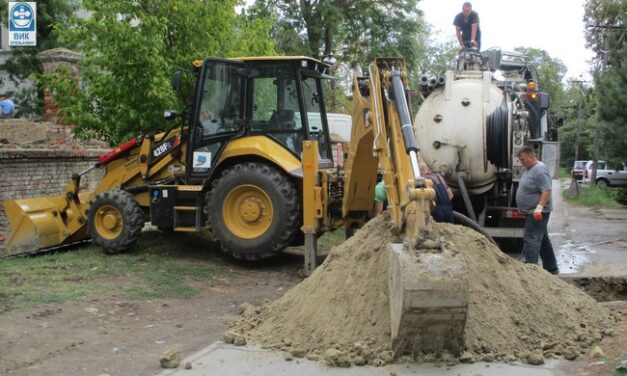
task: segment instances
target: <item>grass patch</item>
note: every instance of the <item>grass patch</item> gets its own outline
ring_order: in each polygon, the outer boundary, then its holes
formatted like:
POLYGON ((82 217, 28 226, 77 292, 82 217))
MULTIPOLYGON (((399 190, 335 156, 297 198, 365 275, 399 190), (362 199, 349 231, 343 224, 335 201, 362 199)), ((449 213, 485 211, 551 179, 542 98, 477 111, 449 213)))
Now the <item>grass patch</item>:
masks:
POLYGON ((623 190, 620 188, 612 188, 593 186, 582 186, 579 194, 575 196, 569 196, 568 190, 565 190, 563 197, 567 200, 584 206, 601 207, 619 207, 623 205, 616 199, 623 196, 623 190))
POLYGON ((559 178, 562 179, 567 179, 571 178, 570 168, 566 167, 560 167, 559 170, 559 178))
POLYGON ((344 242, 346 239, 345 230, 342 228, 335 230, 331 232, 326 232, 323 236, 318 239, 318 248, 321 250, 328 251, 344 242))
POLYGON ((216 274, 225 269, 220 266, 223 256, 216 246, 197 236, 163 235, 157 231, 144 232, 136 251, 114 255, 105 255, 98 246, 91 245, 56 253, 25 257, 19 257, 0 261, 0 295, 3 299, 2 305, 9 308, 20 308, 33 306, 45 303, 60 302, 106 294, 122 295, 129 299, 168 298, 191 298, 205 285, 214 281, 216 274))

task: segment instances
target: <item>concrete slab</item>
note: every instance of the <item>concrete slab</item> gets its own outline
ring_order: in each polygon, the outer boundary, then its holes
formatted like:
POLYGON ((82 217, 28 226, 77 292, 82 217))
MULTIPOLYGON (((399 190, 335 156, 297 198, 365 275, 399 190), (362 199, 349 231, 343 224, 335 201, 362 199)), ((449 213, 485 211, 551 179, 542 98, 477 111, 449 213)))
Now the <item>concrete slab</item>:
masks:
POLYGON ((470 375, 497 376, 507 375, 512 376, 552 376, 559 360, 550 360, 542 366, 534 366, 517 363, 510 364, 496 363, 459 364, 451 367, 444 365, 405 363, 388 365, 383 367, 369 367, 331 368, 326 366, 321 362, 310 361, 306 359, 294 359, 290 361, 286 361, 280 352, 265 350, 252 346, 237 347, 217 342, 182 361, 178 369, 165 370, 159 375, 164 376, 243 376, 247 375, 262 376, 290 376, 294 375, 305 376, 326 375, 335 376, 389 376, 393 374, 400 376, 418 375, 425 376, 447 376, 470 375), (183 369, 187 362, 191 363, 192 369, 183 369))

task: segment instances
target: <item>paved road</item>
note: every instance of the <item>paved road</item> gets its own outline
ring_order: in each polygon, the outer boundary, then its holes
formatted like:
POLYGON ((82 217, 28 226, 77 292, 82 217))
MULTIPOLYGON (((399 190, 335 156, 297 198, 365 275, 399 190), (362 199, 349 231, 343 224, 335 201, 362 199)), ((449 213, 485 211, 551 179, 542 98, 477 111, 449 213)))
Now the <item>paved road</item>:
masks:
POLYGON ((561 192, 568 187, 569 181, 563 181, 553 180, 553 191, 554 209, 549 224, 549 233, 555 249, 561 273, 579 276, 625 276, 627 272, 627 208, 596 209, 577 205, 564 201, 561 192))
POLYGON ((460 364, 450 367, 443 365, 407 363, 395 364, 378 367, 367 366, 363 367, 337 368, 326 367, 322 362, 309 361, 305 359, 297 359, 287 362, 280 353, 263 350, 253 347, 238 347, 216 343, 182 361, 182 366, 188 362, 192 365, 192 369, 181 368, 163 371, 160 376, 209 376, 213 375, 230 376, 252 375, 257 376, 290 376, 294 375, 305 376, 327 375, 332 376, 389 376, 395 374, 399 376, 419 375, 424 376, 447 376, 470 375, 497 376, 552 376, 559 362, 555 360, 550 360, 542 366, 534 366, 517 363, 513 364, 491 363, 460 364))

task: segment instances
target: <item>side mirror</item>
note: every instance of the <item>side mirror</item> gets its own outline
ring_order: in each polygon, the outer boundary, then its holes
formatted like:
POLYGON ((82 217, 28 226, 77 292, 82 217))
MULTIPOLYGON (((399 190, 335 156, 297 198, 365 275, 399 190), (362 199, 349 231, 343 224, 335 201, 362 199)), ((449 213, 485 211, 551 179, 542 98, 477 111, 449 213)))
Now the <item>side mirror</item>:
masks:
POLYGON ((181 72, 182 71, 178 70, 174 72, 171 82, 171 86, 174 91, 178 94, 180 92, 181 86, 181 72))
POLYGON ((165 120, 171 120, 175 119, 178 115, 174 110, 165 110, 163 115, 165 120))

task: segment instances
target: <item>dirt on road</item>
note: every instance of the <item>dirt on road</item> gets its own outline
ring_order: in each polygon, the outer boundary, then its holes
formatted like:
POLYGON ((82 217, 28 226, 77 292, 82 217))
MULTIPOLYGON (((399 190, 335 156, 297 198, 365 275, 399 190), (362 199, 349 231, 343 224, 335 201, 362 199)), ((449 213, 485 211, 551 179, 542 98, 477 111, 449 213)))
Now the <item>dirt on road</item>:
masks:
POLYGON ((260 305, 266 299, 277 299, 299 281, 298 272, 302 265, 302 257, 285 255, 279 260, 275 260, 254 268, 226 261, 225 267, 228 271, 219 277, 219 282, 212 287, 208 286, 191 299, 124 300, 117 296, 103 296, 86 300, 71 301, 59 304, 47 304, 32 308, 0 312, 0 375, 112 375, 147 375, 160 373, 159 355, 164 351, 173 348, 180 350, 184 356, 190 355, 207 345, 220 339, 229 322, 238 317, 240 304, 245 301, 260 305))

